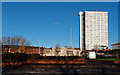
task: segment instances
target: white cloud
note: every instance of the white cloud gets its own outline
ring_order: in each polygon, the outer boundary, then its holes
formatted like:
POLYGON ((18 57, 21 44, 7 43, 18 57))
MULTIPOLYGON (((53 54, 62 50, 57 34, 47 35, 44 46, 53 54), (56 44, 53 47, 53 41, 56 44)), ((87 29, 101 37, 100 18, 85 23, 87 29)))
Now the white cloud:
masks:
POLYGON ((52 23, 55 24, 60 25, 60 23, 54 22, 56 23, 52 23))

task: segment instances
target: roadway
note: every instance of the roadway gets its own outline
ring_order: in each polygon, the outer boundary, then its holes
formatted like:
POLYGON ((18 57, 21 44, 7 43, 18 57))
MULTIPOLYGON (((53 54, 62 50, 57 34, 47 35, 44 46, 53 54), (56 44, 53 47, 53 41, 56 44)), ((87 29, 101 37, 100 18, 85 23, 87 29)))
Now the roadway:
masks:
POLYGON ((34 64, 26 65, 22 65, 21 67, 13 68, 3 68, 2 71, 2 75, 39 75, 43 74, 48 75, 54 75, 52 74, 60 75, 58 74, 62 75, 60 74, 64 75, 68 74, 72 75, 70 74, 77 75, 81 74, 86 75, 90 74, 95 75, 120 75, 120 64, 117 64, 117 65, 109 63, 110 64, 106 63, 96 62, 91 62, 85 61, 85 64, 36 64, 38 65, 34 64))

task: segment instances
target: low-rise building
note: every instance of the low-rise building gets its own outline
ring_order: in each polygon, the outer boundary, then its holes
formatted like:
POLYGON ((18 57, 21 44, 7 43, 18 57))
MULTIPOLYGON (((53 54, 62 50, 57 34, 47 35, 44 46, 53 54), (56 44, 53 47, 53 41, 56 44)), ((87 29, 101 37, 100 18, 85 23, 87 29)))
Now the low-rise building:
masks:
POLYGON ((38 45, 38 47, 32 46, 26 46, 12 45, 3 45, 2 48, 2 52, 5 53, 18 53, 33 54, 40 54, 40 56, 80 56, 80 52, 79 48, 70 48, 58 47, 60 48, 54 47, 50 48, 46 48, 40 47, 40 49, 38 45))
POLYGON ((32 54, 40 54, 42 57, 43 51, 43 47, 40 47, 40 50, 39 47, 30 46, 26 46, 14 45, 2 45, 2 52, 5 53, 19 53, 32 54))
POLYGON ((47 48, 43 49, 43 56, 52 56, 52 49, 50 48, 47 48))
POLYGON ((116 49, 120 49, 120 42, 118 42, 111 45, 112 46, 112 50, 116 49))
POLYGON ((52 49, 54 57, 55 56, 80 56, 80 50, 76 48, 66 48, 62 47, 58 48, 54 47, 52 49))

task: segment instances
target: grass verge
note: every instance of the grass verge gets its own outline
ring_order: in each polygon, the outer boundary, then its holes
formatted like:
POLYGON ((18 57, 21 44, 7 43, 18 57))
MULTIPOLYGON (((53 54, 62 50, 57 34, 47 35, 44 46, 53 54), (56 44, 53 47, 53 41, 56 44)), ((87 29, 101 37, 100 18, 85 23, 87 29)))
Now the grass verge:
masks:
POLYGON ((113 61, 120 61, 120 59, 116 58, 100 58, 95 60, 102 60, 113 61))

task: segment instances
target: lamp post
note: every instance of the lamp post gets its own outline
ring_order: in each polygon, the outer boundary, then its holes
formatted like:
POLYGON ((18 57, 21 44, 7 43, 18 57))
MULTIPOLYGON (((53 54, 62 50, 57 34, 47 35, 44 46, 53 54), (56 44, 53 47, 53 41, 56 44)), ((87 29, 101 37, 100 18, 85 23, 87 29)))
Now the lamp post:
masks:
POLYGON ((72 48, 72 25, 70 25, 70 48, 72 48))
POLYGON ((39 55, 40 53, 40 37, 39 39, 39 55))

